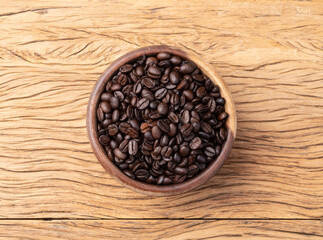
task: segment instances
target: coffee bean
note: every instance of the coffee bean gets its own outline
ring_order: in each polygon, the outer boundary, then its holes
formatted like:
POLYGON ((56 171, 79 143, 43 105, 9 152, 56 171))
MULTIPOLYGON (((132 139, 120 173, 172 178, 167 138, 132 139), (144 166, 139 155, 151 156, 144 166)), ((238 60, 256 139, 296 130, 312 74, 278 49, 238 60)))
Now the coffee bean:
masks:
POLYGON ((168 133, 170 130, 170 125, 164 120, 159 120, 157 123, 158 128, 162 131, 166 133, 168 133))
POLYGON ((126 64, 124 65, 119 68, 120 72, 125 73, 130 72, 133 68, 131 64, 126 64))
POLYGON ((139 94, 142 90, 142 86, 141 82, 137 82, 133 87, 133 92, 137 94, 139 94))
POLYGON ((137 104, 137 108, 140 110, 142 110, 148 107, 149 103, 150 103, 148 99, 147 98, 143 98, 139 100, 137 104))
POLYGON ((101 135, 99 138, 100 145, 101 144, 105 146, 109 145, 110 141, 110 138, 109 137, 105 135, 101 135))
POLYGON ((117 122, 119 120, 120 116, 120 111, 117 109, 115 109, 112 114, 112 120, 113 122, 117 122))
POLYGON ((221 128, 219 132, 219 135, 222 141, 224 141, 226 139, 227 135, 227 133, 225 129, 223 128, 221 128))
POLYGON ((118 98, 113 96, 112 98, 111 96, 110 102, 110 106, 114 109, 120 108, 119 107, 119 99, 118 98))
POLYGON ((113 136, 117 134, 118 132, 118 128, 116 124, 112 124, 108 126, 108 134, 111 136, 113 136))
POLYGON ((189 166, 188 169, 188 177, 190 177, 190 178, 197 174, 199 170, 199 167, 195 164, 193 164, 189 166))
POLYGON ((166 88, 162 88, 158 90, 155 92, 155 98, 159 100, 163 98, 164 98, 167 93, 167 89, 166 88))
POLYGON ((215 149, 211 147, 206 147, 204 151, 205 155, 207 155, 209 157, 214 157, 215 155, 215 149))
POLYGON ((202 130, 206 133, 209 134, 212 132, 212 127, 207 122, 203 122, 201 125, 202 130))
POLYGON ((228 117, 228 113, 224 112, 223 112, 219 114, 218 119, 222 121, 223 120, 227 118, 228 117))
POLYGON ((190 90, 184 90, 183 92, 183 96, 188 100, 192 100, 194 97, 194 93, 190 90))
POLYGON ((225 99, 221 97, 216 99, 216 103, 220 105, 224 105, 225 103, 225 99))
POLYGON ((105 101, 103 101, 102 103, 101 101, 100 107, 104 113, 110 113, 111 111, 111 107, 109 103, 105 101))
POLYGON ((179 150, 179 152, 180 156, 184 157, 188 155, 190 150, 189 151, 189 147, 185 145, 182 145, 179 150))
POLYGON ((154 94, 148 89, 143 89, 141 93, 141 95, 143 98, 147 98, 150 102, 151 101, 155 100, 154 94))
POLYGON ((129 129, 128 127, 127 134, 132 138, 138 138, 139 135, 138 130, 137 132, 134 128, 130 127, 129 129))
POLYGON ((181 128, 180 130, 183 135, 186 136, 190 134, 192 132, 193 128, 191 124, 189 123, 185 124, 181 127, 181 128))
POLYGON ((101 108, 97 108, 97 118, 99 122, 100 120, 100 122, 104 120, 104 113, 102 109, 101 108))
POLYGON ((168 104, 162 102, 158 104, 157 110, 160 115, 164 115, 168 113, 168 104))
POLYGON ((152 135, 154 138, 155 139, 160 139, 162 134, 162 133, 159 127, 158 126, 154 126, 152 129, 152 135))
MULTIPOLYGON (((141 130, 140 129, 139 122, 135 119, 131 119, 129 122, 132 128, 133 128, 137 131, 141 130)), ((119 127, 120 129, 120 126, 119 127)))
POLYGON ((149 172, 145 169, 140 169, 135 172, 135 177, 139 180, 143 181, 147 179, 148 179, 149 175, 149 172))
POLYGON ((128 130, 131 126, 129 123, 123 122, 121 124, 120 122, 119 129, 122 133, 127 134, 128 132, 128 130))
POLYGON ((123 160, 127 158, 127 154, 123 153, 119 148, 115 148, 113 152, 116 157, 123 160))
POLYGON ((104 101, 110 101, 111 97, 113 96, 112 93, 108 93, 106 92, 101 95, 101 100, 104 101))
POLYGON ((168 115, 168 119, 172 122, 176 124, 177 123, 179 122, 179 118, 178 117, 174 112, 170 112, 168 115))
POLYGON ((146 77, 147 78, 142 78, 142 84, 146 87, 150 89, 154 87, 156 82, 150 78, 146 77))
POLYGON ((199 87, 196 92, 196 96, 201 98, 205 96, 206 92, 206 91, 205 87, 199 87))
POLYGON ((188 62, 184 64, 180 67, 180 70, 179 68, 180 73, 184 74, 188 74, 193 72, 194 71, 196 67, 194 63, 190 62, 188 62))
POLYGON ((129 142, 128 149, 129 155, 136 155, 138 151, 138 145, 137 141, 133 140, 132 140, 130 141, 129 142))
POLYGON ((113 91, 117 91, 121 89, 122 87, 123 86, 119 83, 115 83, 111 86, 110 90, 113 91))
POLYGON ((184 124, 186 124, 190 122, 190 112, 188 110, 184 110, 181 115, 181 122, 184 124))
POLYGON ((179 65, 182 61, 182 59, 178 56, 175 55, 171 57, 170 60, 172 63, 173 64, 175 65, 179 65))
POLYGON ((198 149, 202 143, 201 139, 199 137, 195 137, 190 143, 189 145, 191 149, 198 149))
POLYGON ((170 71, 169 78, 171 83, 175 85, 175 89, 177 87, 176 84, 178 84, 180 80, 180 77, 178 72, 176 71, 172 71, 171 73, 170 71))
POLYGON ((135 74, 139 77, 143 76, 144 74, 144 67, 140 65, 138 66, 137 66, 135 70, 135 74))
POLYGON ((201 82, 205 81, 204 77, 203 76, 198 74, 193 74, 195 75, 192 75, 194 80, 199 81, 197 82, 201 82))
POLYGON ((150 66, 147 71, 147 75, 152 78, 159 78, 161 76, 161 72, 159 68, 155 66, 150 66))
POLYGON ((157 54, 157 59, 160 60, 167 60, 171 58, 172 57, 171 54, 164 52, 160 53, 157 54))
POLYGON ((135 179, 135 176, 132 171, 131 171, 127 169, 123 171, 125 175, 127 175, 129 178, 134 179, 135 179))

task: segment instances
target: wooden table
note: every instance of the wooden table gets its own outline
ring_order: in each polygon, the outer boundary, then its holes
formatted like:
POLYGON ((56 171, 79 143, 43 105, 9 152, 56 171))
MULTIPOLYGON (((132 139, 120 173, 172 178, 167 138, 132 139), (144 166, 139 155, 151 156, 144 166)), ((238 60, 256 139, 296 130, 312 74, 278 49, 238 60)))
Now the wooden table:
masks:
POLYGON ((104 239, 187 239, 208 238, 231 239, 242 237, 246 239, 323 239, 323 5, 323 1, 246 1, 90 1, 0 1, 0 151, 0 239, 104 239), (236 104, 238 123, 237 139, 230 157, 219 173, 199 189, 182 195, 170 197, 149 197, 138 194, 122 186, 106 173, 95 158, 88 141, 85 122, 87 104, 92 88, 99 76, 114 59, 130 50, 154 44, 169 44, 189 49, 199 54, 217 69, 229 86, 236 104))

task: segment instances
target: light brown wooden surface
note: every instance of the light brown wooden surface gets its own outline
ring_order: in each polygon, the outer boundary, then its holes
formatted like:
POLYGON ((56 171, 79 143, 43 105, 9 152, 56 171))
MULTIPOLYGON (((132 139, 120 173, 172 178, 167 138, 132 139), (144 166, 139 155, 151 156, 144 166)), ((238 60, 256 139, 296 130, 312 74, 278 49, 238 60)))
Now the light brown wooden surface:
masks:
MULTIPOLYGON (((323 1, 246 1, 124 1, 0 1, 0 145, 0 204, 1 232, 4 236, 8 235, 34 238, 36 232, 44 235, 71 237, 70 231, 90 228, 89 237, 100 236, 100 227, 95 230, 96 222, 101 226, 113 224, 111 231, 122 234, 123 221, 129 222, 128 227, 140 225, 137 235, 148 236, 145 226, 151 226, 153 219, 157 218, 172 226, 173 219, 184 218, 175 228, 184 239, 203 228, 203 235, 216 234, 227 229, 228 234, 259 233, 260 239, 265 230, 260 220, 269 218, 274 220, 270 228, 283 227, 290 238, 298 238, 293 232, 303 232, 301 239, 321 236, 323 231, 320 220, 323 216, 323 10, 323 1), (167 44, 190 49, 212 64, 229 86, 236 106, 238 122, 237 138, 231 156, 217 175, 199 189, 179 196, 154 198, 141 195, 126 189, 106 174, 92 153, 86 134, 85 121, 87 102, 93 86, 98 77, 113 60, 132 49, 153 44, 167 44), (251 228, 238 227, 242 224, 239 218, 255 220, 251 228), (101 218, 107 219, 120 218, 133 219, 117 222, 100 222, 101 218), (215 227, 220 231, 212 230, 216 223, 211 219, 230 219, 215 227), (59 222, 38 222, 29 219, 55 219, 59 222), (197 228, 188 219, 202 219, 197 228), (64 218, 77 218, 77 221, 58 221, 64 218), (277 219, 286 219, 282 227, 277 219), (186 224, 187 228, 180 230, 180 224, 186 224), (39 224, 45 228, 35 228, 39 224), (316 236, 306 235, 313 232, 316 236)), ((155 238, 168 232, 168 227, 154 225, 155 238)), ((268 230, 273 238, 281 236, 274 230, 268 230)))
POLYGON ((60 239, 64 238, 71 239, 140 239, 172 239, 176 240, 181 239, 244 239, 322 239, 323 237, 322 233, 323 223, 317 220, 307 220, 295 221, 287 220, 277 221, 269 220, 265 221, 239 220, 154 220, 137 221, 129 220, 65 220, 43 221, 32 220, 30 221, 13 220, 4 222, 0 221, 0 238, 13 239, 26 239, 26 236, 31 236, 35 239, 60 239), (293 230, 289 227, 293 225, 293 230))

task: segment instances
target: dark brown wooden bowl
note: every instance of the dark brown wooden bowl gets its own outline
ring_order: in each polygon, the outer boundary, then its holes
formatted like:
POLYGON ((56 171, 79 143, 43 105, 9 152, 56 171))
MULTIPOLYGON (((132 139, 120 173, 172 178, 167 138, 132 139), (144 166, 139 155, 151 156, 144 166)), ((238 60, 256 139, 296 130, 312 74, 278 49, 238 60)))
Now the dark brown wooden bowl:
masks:
POLYGON ((232 148, 236 133, 236 114, 233 100, 229 91, 226 85, 222 79, 209 64, 205 62, 194 53, 178 48, 163 45, 161 46, 153 46, 141 48, 130 52, 122 56, 112 63, 99 78, 90 97, 87 112, 87 127, 89 139, 94 153, 105 170, 120 183, 133 190, 143 194, 159 196, 173 195, 186 192, 198 187, 206 182, 215 175, 227 159, 232 148), (107 83, 120 67, 126 63, 143 55, 150 55, 159 53, 160 52, 165 52, 180 56, 184 59, 190 60, 196 64, 215 84, 219 86, 221 95, 226 100, 225 109, 230 114, 226 122, 227 133, 228 131, 227 139, 223 146, 220 154, 217 159, 209 164, 206 169, 191 179, 188 180, 181 183, 170 185, 161 185, 163 186, 149 184, 131 179, 124 174, 108 157, 104 149, 98 141, 96 109, 100 100, 100 96, 103 92, 107 83))

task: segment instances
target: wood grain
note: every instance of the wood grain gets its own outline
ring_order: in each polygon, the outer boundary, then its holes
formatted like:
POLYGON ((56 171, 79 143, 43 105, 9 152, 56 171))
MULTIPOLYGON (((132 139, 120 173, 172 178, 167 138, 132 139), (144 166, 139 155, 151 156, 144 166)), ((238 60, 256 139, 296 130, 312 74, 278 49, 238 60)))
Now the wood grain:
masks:
MULTIPOLYGON (((319 219, 323 217, 323 61, 323 5, 321 1, 306 2, 300 1, 245 1, 185 1, 185 8, 177 1, 63 1, 0 1, 0 46, 0 218, 6 218, 157 218, 278 218, 319 219), (219 173, 200 189, 178 196, 155 198, 143 196, 123 187, 107 174, 97 161, 88 142, 85 125, 86 107, 93 85, 104 70, 114 59, 130 50, 154 44, 167 44, 191 49, 209 62, 221 74, 228 85, 236 105, 238 124, 237 138, 231 156, 219 173)), ((52 222, 44 223, 55 238, 55 230, 67 223, 74 227, 74 221, 56 225, 52 222)), ((286 228, 297 233, 298 224, 286 222, 286 228)), ((322 235, 322 231, 317 224, 311 227, 311 221, 307 226, 322 235)), ((38 222, 20 222, 30 229, 38 222)), ((293 237, 298 235, 285 231, 293 237)))
POLYGON ((256 221, 244 220, 234 221, 230 220, 226 221, 198 220, 132 220, 86 220, 82 221, 74 220, 44 221, 21 221, 14 220, 14 221, 0 222, 0 239, 78 239, 151 239, 177 239, 269 239, 323 239, 322 231, 323 225, 323 221, 309 221, 305 220, 299 221, 292 221, 288 220, 280 221, 256 221), (290 229, 291 224, 294 225, 294 229, 290 229))

